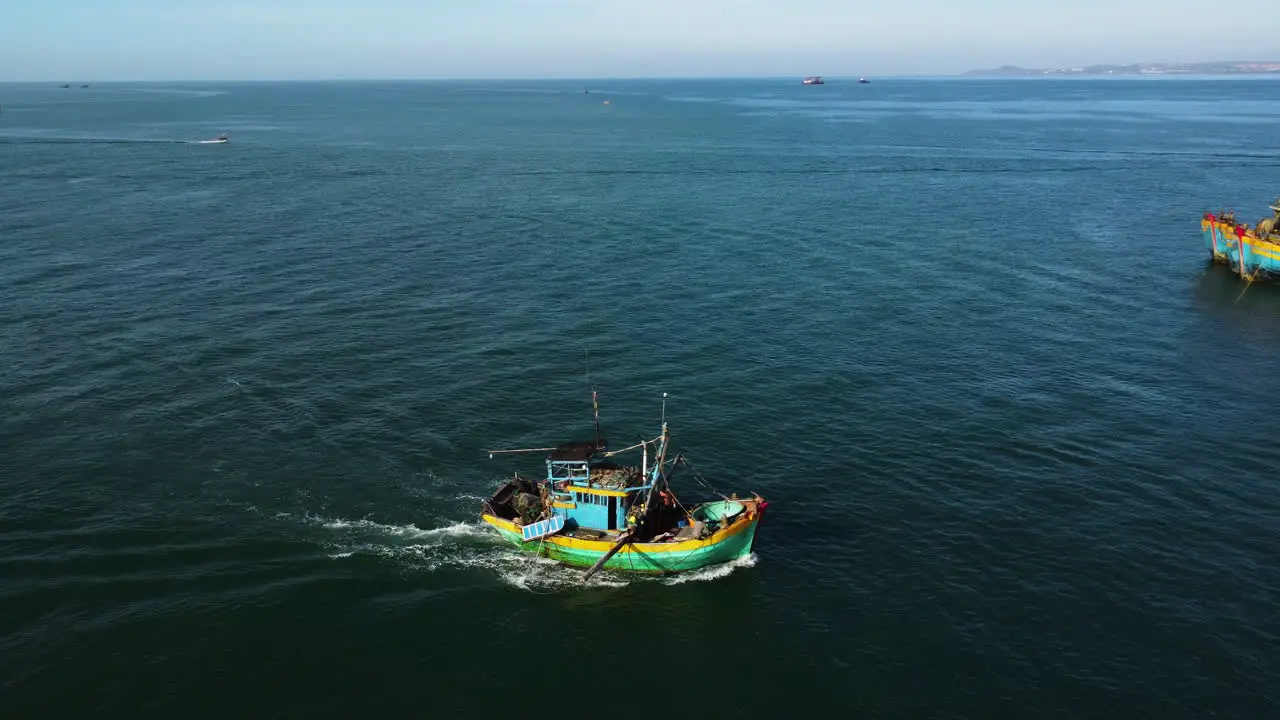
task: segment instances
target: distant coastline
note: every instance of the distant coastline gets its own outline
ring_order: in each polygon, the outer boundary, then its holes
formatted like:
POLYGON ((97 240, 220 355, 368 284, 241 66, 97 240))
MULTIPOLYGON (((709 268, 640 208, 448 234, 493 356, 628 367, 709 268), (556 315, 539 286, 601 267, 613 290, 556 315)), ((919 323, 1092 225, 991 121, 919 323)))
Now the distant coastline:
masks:
POLYGON ((1234 62, 1163 63, 1106 64, 1062 68, 1026 68, 1010 65, 995 68, 965 71, 962 75, 967 76, 1033 77, 1040 76, 1111 76, 1196 75, 1280 75, 1280 61, 1238 61, 1234 62))

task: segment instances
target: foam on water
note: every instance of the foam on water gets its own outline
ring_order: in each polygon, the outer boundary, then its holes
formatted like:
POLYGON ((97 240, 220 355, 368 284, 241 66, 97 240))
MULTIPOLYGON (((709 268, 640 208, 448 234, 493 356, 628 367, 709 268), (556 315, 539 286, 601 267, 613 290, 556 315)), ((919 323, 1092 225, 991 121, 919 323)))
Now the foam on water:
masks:
POLYGON ((310 518, 311 523, 344 536, 339 539, 321 539, 320 543, 329 550, 328 557, 337 560, 363 555, 387 559, 412 570, 431 572, 448 569, 470 569, 490 572, 512 587, 533 592, 561 591, 584 587, 624 587, 627 583, 613 578, 598 576, 585 584, 580 580, 582 570, 515 548, 479 522, 460 522, 438 528, 422 529, 414 525, 389 525, 365 519, 357 520, 310 518), (414 541, 406 544, 397 543, 402 540, 414 541))
MULTIPOLYGON (((636 582, 653 582, 668 585, 714 581, 728 576, 738 569, 754 567, 758 558, 753 554, 735 561, 667 577, 601 572, 584 582, 582 578, 583 568, 569 565, 516 548, 499 537, 482 522, 460 522, 436 528, 422 529, 413 524, 398 525, 381 523, 367 519, 352 520, 304 515, 304 521, 340 536, 319 539, 330 559, 341 560, 363 555, 387 559, 411 569, 432 572, 444 569, 475 569, 490 572, 512 587, 537 593, 571 591, 586 588, 621 588, 636 582)), ((285 512, 277 517, 293 517, 285 512)))
POLYGON ((703 568, 662 579, 663 584, 676 585, 692 582, 704 582, 717 580, 728 576, 738 569, 755 567, 758 557, 754 553, 730 562, 703 568))
POLYGON ((363 533, 381 535, 400 538, 425 539, 446 537, 489 536, 480 523, 459 522, 449 526, 427 529, 420 529, 415 524, 397 525, 385 524, 366 519, 355 520, 335 519, 328 519, 320 517, 309 517, 308 520, 330 530, 351 531, 355 534, 363 533))

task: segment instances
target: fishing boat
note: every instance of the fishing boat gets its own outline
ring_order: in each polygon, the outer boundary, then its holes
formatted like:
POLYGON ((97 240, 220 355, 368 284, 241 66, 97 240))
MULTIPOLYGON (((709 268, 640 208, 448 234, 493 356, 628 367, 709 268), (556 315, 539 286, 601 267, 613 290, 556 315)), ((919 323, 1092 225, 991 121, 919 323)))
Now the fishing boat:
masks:
POLYGON ((811 76, 803 79, 801 84, 808 85, 820 85, 825 84, 821 76, 811 76))
POLYGON ((1280 281, 1280 197, 1269 207, 1273 212, 1273 217, 1261 219, 1254 227, 1238 222, 1234 211, 1205 212, 1201 221, 1202 233, 1212 262, 1226 265, 1247 281, 1280 281))
POLYGON ((860 77, 858 82, 861 84, 869 84, 870 81, 865 78, 865 76, 861 76, 863 77, 860 77))
POLYGON ((690 505, 683 504, 669 483, 676 467, 684 467, 709 489, 681 454, 671 455, 664 394, 661 433, 656 437, 613 451, 600 436, 598 399, 595 392, 591 393, 595 415, 595 438, 549 447, 490 451, 491 458, 500 453, 545 453, 545 476, 527 479, 517 473, 482 503, 481 518, 505 539, 526 550, 570 565, 589 568, 583 575, 584 581, 601 569, 652 574, 674 574, 747 557, 752 552, 756 530, 768 503, 757 494, 741 499, 736 494, 690 505), (639 455, 638 464, 621 462, 623 456, 639 455))

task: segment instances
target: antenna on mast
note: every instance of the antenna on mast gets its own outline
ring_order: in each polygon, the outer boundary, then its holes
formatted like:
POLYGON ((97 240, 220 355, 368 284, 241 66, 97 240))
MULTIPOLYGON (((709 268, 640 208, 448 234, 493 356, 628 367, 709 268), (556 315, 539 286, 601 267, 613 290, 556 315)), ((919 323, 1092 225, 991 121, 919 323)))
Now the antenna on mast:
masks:
POLYGON ((592 395, 595 429, 595 444, 597 449, 600 449, 601 442, 597 393, 593 388, 592 395))
POLYGON ((592 398, 594 419, 595 437, 595 446, 598 450, 601 446, 601 439, 599 419, 598 399, 594 384, 591 380, 589 361, 589 347, 584 347, 584 357, 586 365, 586 371, 588 382, 591 386, 592 390, 592 398))

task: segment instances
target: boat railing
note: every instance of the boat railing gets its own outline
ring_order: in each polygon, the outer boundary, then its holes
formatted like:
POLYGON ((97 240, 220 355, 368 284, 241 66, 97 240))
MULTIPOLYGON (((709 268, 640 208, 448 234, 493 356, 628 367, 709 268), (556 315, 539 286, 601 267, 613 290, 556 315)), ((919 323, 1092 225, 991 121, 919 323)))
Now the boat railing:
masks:
POLYGON ((547 479, 553 482, 565 480, 573 481, 578 480, 587 481, 590 477, 590 469, 587 463, 579 461, 549 461, 547 479))

